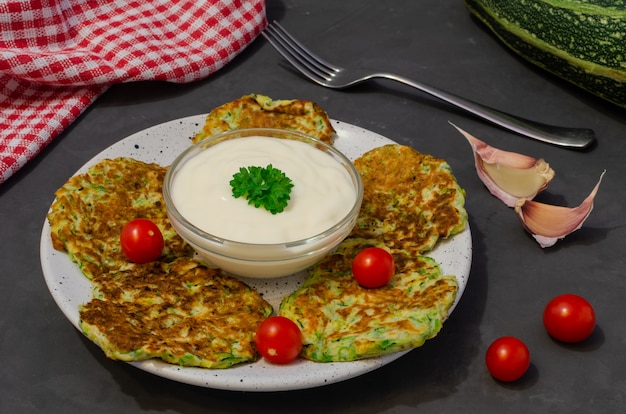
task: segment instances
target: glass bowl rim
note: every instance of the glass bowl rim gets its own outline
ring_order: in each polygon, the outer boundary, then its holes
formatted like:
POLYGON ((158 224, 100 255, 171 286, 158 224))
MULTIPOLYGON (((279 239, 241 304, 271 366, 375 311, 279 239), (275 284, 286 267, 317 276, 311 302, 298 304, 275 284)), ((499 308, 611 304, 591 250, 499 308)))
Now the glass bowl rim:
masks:
MULTIPOLYGON (((188 231, 199 237, 221 245, 232 244, 248 247, 267 248, 282 246, 288 248, 311 244, 324 239, 333 234, 358 216, 364 193, 363 185, 360 175, 353 163, 340 151, 334 147, 310 135, 297 131, 275 128, 243 128, 223 132, 207 137, 186 149, 178 155, 169 167, 166 173, 163 184, 163 193, 167 214, 172 216, 188 231), (344 217, 331 227, 319 233, 306 238, 292 241, 276 243, 258 243, 244 242, 223 238, 209 233, 199 228, 190 222, 178 211, 171 197, 171 187, 177 167, 181 164, 195 152, 202 150, 206 147, 216 145, 227 139, 242 138, 255 136, 282 138, 289 136, 295 137, 299 141, 304 141, 315 146, 320 146, 325 152, 329 152, 346 166, 352 180, 356 185, 356 196, 352 208, 344 217)), ((307 255, 306 250, 302 255, 307 255)))

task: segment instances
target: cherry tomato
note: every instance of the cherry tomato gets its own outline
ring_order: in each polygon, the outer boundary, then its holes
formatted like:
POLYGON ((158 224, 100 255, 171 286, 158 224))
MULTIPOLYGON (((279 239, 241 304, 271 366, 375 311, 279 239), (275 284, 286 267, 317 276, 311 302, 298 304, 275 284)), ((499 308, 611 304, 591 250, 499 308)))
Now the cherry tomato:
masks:
POLYGON ((352 267, 353 276, 360 285, 367 288, 376 288, 381 287, 387 284, 395 274, 395 267, 394 260, 391 254, 382 248, 374 247, 369 247, 358 253, 353 262, 352 267))
POLYGON ((121 232, 120 241, 122 251, 129 260, 136 263, 146 263, 156 260, 161 254, 164 247, 164 240, 161 231, 155 223, 148 219, 141 218, 130 221, 126 224, 121 232))
POLYGON ((267 360, 276 364, 285 364, 292 361, 297 358, 302 348, 302 336, 299 327, 291 320, 282 316, 272 316, 263 321, 257 330, 255 340, 257 349, 261 355, 267 360))
POLYGON ((594 330, 596 325, 596 316, 593 308, 587 300, 580 296, 573 294, 563 294, 552 299, 547 305, 543 314, 543 323, 548 333, 554 338, 560 341, 568 343, 575 343, 580 342, 588 338, 594 330))
POLYGON ((522 377, 527 371, 530 365, 530 354, 526 345, 520 340, 514 337, 509 336, 505 336, 495 340, 487 349, 485 361, 488 369, 492 376, 497 379, 506 382, 512 382, 522 377))

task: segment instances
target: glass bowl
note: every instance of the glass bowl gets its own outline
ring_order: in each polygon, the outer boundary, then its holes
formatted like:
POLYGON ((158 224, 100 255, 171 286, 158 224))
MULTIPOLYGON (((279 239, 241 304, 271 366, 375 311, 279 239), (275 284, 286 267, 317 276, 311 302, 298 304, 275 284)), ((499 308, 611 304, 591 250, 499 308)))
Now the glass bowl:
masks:
MULTIPOLYGON (((253 128, 228 131, 202 140, 178 155, 168 170, 164 180, 163 191, 168 216, 173 227, 182 238, 192 246, 195 251, 208 265, 219 268, 231 274, 254 278, 275 278, 290 275, 306 269, 320 260, 330 252, 349 235, 355 225, 363 197, 363 185, 359 174, 350 160, 335 148, 313 137, 293 131, 265 128, 253 128), (180 171, 192 160, 207 151, 215 150, 216 145, 232 140, 241 140, 237 144, 247 145, 254 142, 251 138, 266 137, 296 141, 306 144, 316 151, 321 151, 329 157, 327 161, 347 175, 350 187, 354 195, 347 198, 349 202, 341 202, 343 214, 330 220, 330 224, 307 236, 291 240, 265 242, 264 240, 250 241, 225 236, 217 231, 207 231, 205 226, 199 225, 183 215, 180 210, 186 211, 184 205, 187 201, 176 194, 200 191, 201 186, 193 186, 182 191, 182 187, 190 183, 180 171)), ((322 203, 330 202, 333 196, 318 197, 306 214, 293 219, 288 225, 296 229, 328 218, 316 218, 317 210, 324 210, 322 203)), ((234 222, 238 220, 231 211, 217 211, 207 215, 208 224, 219 224, 219 220, 234 222), (229 219, 224 219, 228 214, 232 214, 229 219)), ((316 165, 306 165, 310 160, 295 158, 299 170, 316 170, 316 178, 325 172, 316 165)), ((211 165, 205 177, 217 175, 219 168, 211 165)), ((276 228, 276 234, 280 234, 280 229, 276 228)), ((220 179, 230 180, 233 176, 220 179)), ((307 191, 306 187, 299 191, 307 191)), ((254 209, 253 205, 246 208, 254 209)), ((327 188, 333 187, 330 183, 327 188)))

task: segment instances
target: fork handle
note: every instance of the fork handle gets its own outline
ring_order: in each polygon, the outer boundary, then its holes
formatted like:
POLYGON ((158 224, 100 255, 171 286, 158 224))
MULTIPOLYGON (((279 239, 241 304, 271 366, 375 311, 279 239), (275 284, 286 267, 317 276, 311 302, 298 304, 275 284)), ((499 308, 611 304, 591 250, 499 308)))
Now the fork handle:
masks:
POLYGON ((402 76, 386 73, 377 73, 374 77, 389 79, 412 87, 460 108, 481 118, 522 135, 544 142, 564 147, 579 149, 584 149, 593 143, 596 138, 593 130, 584 128, 569 128, 549 125, 517 117, 460 97, 402 76))

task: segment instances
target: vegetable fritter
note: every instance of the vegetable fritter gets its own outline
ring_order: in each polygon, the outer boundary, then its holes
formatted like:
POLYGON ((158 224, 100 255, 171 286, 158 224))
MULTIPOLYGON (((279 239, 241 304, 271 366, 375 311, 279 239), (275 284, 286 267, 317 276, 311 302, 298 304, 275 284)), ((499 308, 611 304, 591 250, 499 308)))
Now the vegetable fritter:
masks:
POLYGON ((233 365, 258 360, 258 354, 254 344, 254 335, 261 322, 273 313, 273 309, 258 293, 239 280, 223 275, 218 269, 210 269, 189 258, 180 258, 170 263, 154 262, 127 270, 96 275, 93 280, 95 287, 93 300, 81 306, 79 324, 86 336, 99 346, 109 358, 130 361, 159 358, 167 362, 184 366, 195 366, 207 368, 227 368, 233 365))
POLYGON ((372 149, 354 162, 363 180, 364 197, 357 223, 350 236, 342 242, 336 252, 328 256, 310 270, 310 276, 301 287, 282 301, 278 313, 295 321, 301 328, 304 340, 302 356, 318 362, 349 361, 383 355, 420 346, 439 332, 458 291, 458 283, 454 275, 444 275, 436 261, 422 255, 433 249, 437 241, 462 231, 467 225, 467 214, 464 207, 465 193, 458 184, 448 164, 440 159, 420 153, 409 147, 394 144, 372 149), (353 277, 351 267, 355 256, 364 249, 372 246, 384 248, 391 253, 396 264, 396 273, 385 287, 371 289, 361 287, 353 277))
POLYGON ((442 274, 438 264, 431 258, 420 256, 415 257, 405 250, 396 250, 392 253, 396 266, 396 273, 388 284, 379 288, 363 288, 352 276, 351 265, 355 255, 364 248, 375 246, 385 248, 382 244, 372 240, 349 238, 340 245, 337 251, 324 259, 310 270, 310 275, 303 285, 281 303, 279 314, 293 320, 300 326, 303 336, 303 349, 301 355, 311 360, 319 362, 352 361, 365 358, 374 357, 418 347, 438 333, 456 296, 458 286, 455 276, 442 274))
POLYGON ((247 128, 273 128, 297 131, 319 139, 330 145, 336 133, 326 112, 316 103, 304 100, 273 100, 266 96, 258 94, 250 94, 215 108, 207 115, 205 124, 202 129, 193 139, 194 143, 213 135, 231 130, 247 128))
POLYGON ((125 224, 136 218, 148 218, 158 226, 162 233, 165 245, 160 261, 170 261, 177 257, 192 255, 192 249, 176 233, 168 220, 162 193, 162 184, 167 168, 157 165, 123 157, 115 159, 105 159, 92 166, 86 173, 73 176, 55 193, 56 197, 47 216, 50 224, 52 243, 55 249, 67 252, 72 261, 76 263, 84 275, 90 279, 100 273, 128 268, 131 264, 122 252, 120 245, 120 234, 125 224))

